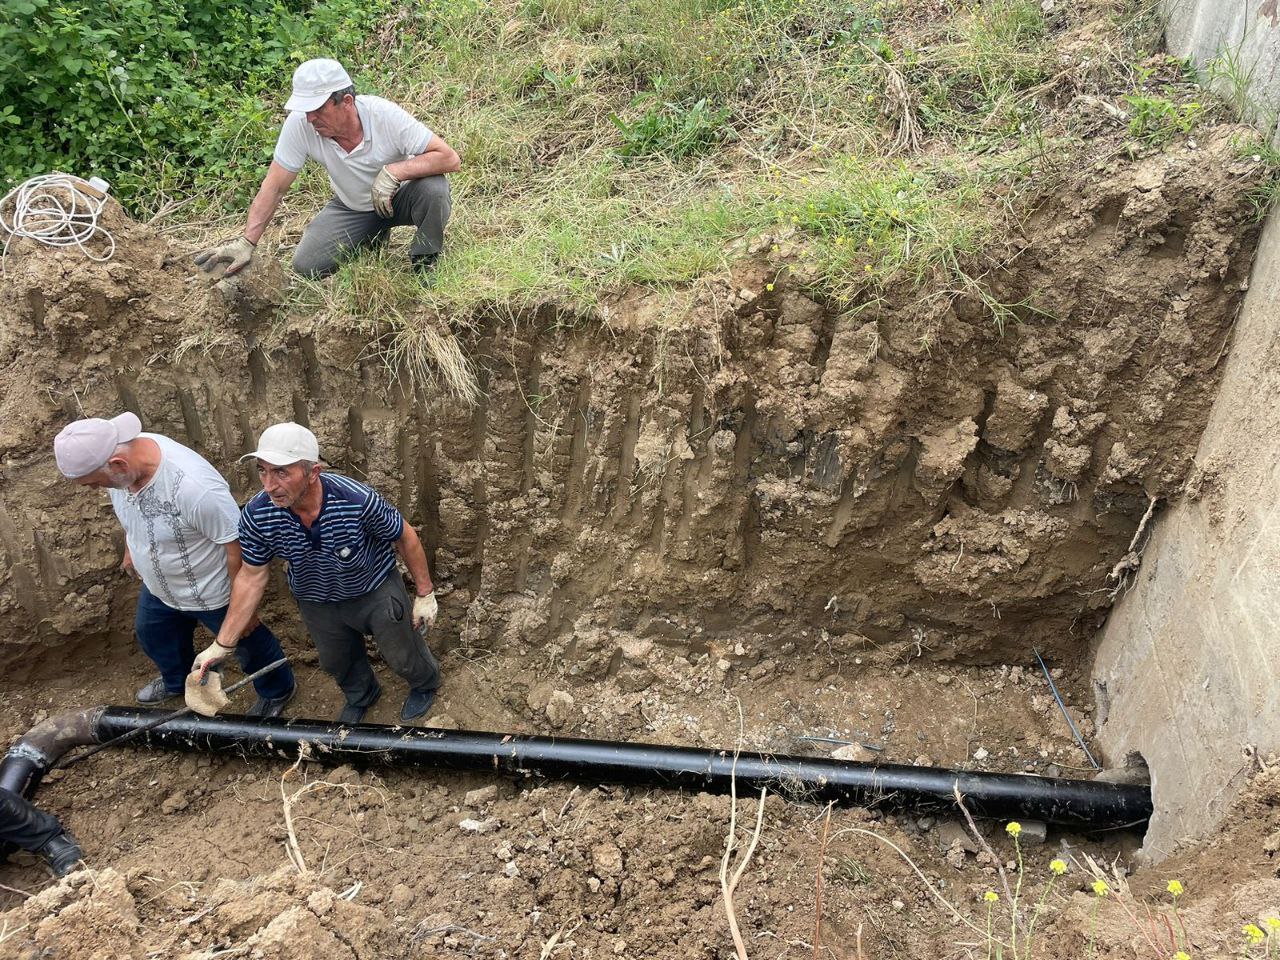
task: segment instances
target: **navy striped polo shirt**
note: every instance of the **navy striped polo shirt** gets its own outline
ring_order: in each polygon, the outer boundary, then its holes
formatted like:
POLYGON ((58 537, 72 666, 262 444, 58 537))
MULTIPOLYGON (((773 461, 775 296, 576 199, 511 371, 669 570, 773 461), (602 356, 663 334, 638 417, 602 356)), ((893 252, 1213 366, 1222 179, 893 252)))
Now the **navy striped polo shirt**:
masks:
POLYGON ((309 531, 291 510, 274 506, 265 491, 258 492, 245 506, 239 522, 239 537, 245 563, 262 567, 278 556, 287 562, 289 586, 297 599, 318 602, 333 602, 351 599, 373 591, 396 566, 396 559, 392 544, 403 535, 403 516, 371 487, 341 475, 322 471, 319 478, 323 492, 321 511, 309 531))

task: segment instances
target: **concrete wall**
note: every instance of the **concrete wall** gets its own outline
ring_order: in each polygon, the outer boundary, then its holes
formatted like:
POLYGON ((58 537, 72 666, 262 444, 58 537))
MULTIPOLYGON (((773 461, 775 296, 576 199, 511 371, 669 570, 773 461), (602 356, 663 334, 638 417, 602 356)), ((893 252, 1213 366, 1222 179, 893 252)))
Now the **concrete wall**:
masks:
MULTIPOLYGON (((1212 831, 1246 781, 1254 765, 1246 751, 1280 752, 1280 469, 1280 227, 1274 214, 1263 233, 1245 302, 1225 361, 1224 381, 1196 456, 1196 468, 1186 496, 1159 517, 1132 589, 1120 600, 1102 634, 1094 668, 1100 719, 1098 742, 1111 764, 1121 764, 1130 753, 1139 752, 1150 766, 1157 811, 1147 835, 1145 853, 1158 861, 1183 843, 1212 831)), ((1275 106, 1280 105, 1280 18, 1264 0, 1176 0, 1165 3, 1170 52, 1204 62, 1227 51, 1250 77, 1250 96, 1274 137, 1275 106)), ((1203 349, 1217 351, 1226 345, 1206 343, 1203 349)))
POLYGON ((1280 103, 1280 7, 1274 0, 1160 0, 1166 23, 1166 39, 1170 52, 1178 56, 1189 56, 1202 66, 1214 61, 1215 88, 1228 99, 1247 98, 1254 108, 1254 120, 1276 138, 1277 107, 1280 103))

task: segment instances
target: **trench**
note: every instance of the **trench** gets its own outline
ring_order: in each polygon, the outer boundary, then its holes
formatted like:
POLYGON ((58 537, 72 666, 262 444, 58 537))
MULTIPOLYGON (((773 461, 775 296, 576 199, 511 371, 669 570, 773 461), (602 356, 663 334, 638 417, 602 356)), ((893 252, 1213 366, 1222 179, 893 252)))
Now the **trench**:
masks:
MULTIPOLYGON (((660 335, 637 324, 570 323, 547 308, 481 320, 455 335, 484 390, 473 408, 393 365, 350 331, 278 322, 279 288, 190 292, 183 266, 140 267, 134 276, 87 270, 76 279, 100 297, 60 298, 44 266, 23 258, 6 290, 9 403, 18 421, 6 443, 0 503, 0 656, 7 739, 64 709, 128 703, 151 669, 129 636, 136 588, 118 572, 119 537, 104 499, 54 482, 48 441, 69 416, 132 409, 148 429, 190 444, 226 473, 240 500, 254 492, 254 477, 233 464, 267 423, 294 418, 316 431, 327 463, 387 494, 423 534, 442 609, 431 643, 444 664, 445 686, 425 728, 623 742, 828 760, 836 749, 861 764, 1072 780, 1096 775, 1071 726, 1114 772, 1130 752, 1098 747, 1092 646, 1118 592, 1110 578, 1152 501, 1179 497, 1221 373, 1199 346, 1229 338, 1256 241, 1240 192, 1192 190, 1190 162, 1161 153, 1046 215, 999 292, 1009 304, 1032 299, 1041 307, 1001 331, 984 302, 898 290, 852 314, 783 281, 766 293, 753 263, 660 335), (214 346, 181 353, 165 340, 179 302, 214 346), (1165 223, 1200 239, 1151 259, 1144 237, 1165 223), (1158 173, 1169 183, 1135 213, 1124 202, 1158 173)), ((575 788, 534 778, 299 767, 276 760, 120 750, 45 779, 40 800, 74 827, 97 860, 139 870, 167 862, 173 883, 250 882, 294 848, 336 885, 368 882, 386 902, 404 885, 423 901, 394 907, 422 922, 439 913, 457 921, 456 888, 467 883, 486 924, 516 936, 550 938, 533 914, 600 895, 590 921, 607 933, 651 910, 667 950, 690 935, 688 915, 655 906, 680 901, 710 917, 730 800, 691 788, 670 795, 639 784, 575 788), (280 804, 305 783, 300 836, 281 836, 280 804), (428 861, 444 879, 421 878, 428 861)), ((769 798, 768 880, 752 884, 758 911, 785 926, 787 902, 810 896, 823 829, 815 810, 769 798)), ((842 809, 835 829, 889 828, 920 846, 949 883, 989 882, 943 813, 842 809)), ((288 716, 322 722, 340 706, 277 576, 263 611, 295 663, 302 689, 288 716)), ((855 913, 866 890, 893 912, 901 863, 859 847, 829 891, 835 905, 855 913)), ((1054 852, 1076 845, 1105 860, 1134 852, 1142 833, 1083 828, 1053 828, 1028 857, 1043 871, 1054 852)), ((389 693, 369 719, 392 726, 400 688, 374 656, 389 693)), ((118 229, 141 250, 164 244, 138 224, 118 229)), ((4 877, 32 885, 39 867, 25 860, 4 877)), ((923 917, 927 895, 900 908, 923 917)))

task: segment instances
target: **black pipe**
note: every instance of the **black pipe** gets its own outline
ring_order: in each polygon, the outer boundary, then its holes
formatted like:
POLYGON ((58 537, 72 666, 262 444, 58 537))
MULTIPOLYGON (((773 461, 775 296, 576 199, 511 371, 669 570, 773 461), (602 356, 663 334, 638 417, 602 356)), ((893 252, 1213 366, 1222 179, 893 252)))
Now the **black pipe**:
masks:
POLYGON ((97 717, 104 707, 96 707, 66 713, 46 719, 32 728, 11 747, 0 766, 0 786, 23 796, 31 796, 46 772, 72 747, 94 743, 97 717))
MULTIPOLYGON (((375 764, 472 771, 727 793, 734 780, 741 795, 767 788, 792 799, 822 803, 955 813, 954 791, 957 786, 972 814, 999 819, 1025 819, 1096 828, 1139 825, 1149 819, 1153 809, 1149 787, 887 764, 882 765, 764 754, 653 745, 368 724, 346 725, 304 719, 188 716, 174 720, 135 739, 138 745, 250 757, 270 756, 293 760, 303 748, 311 759, 330 764, 375 764)), ((127 734, 153 719, 160 711, 106 706, 95 718, 93 734, 98 743, 127 734)))

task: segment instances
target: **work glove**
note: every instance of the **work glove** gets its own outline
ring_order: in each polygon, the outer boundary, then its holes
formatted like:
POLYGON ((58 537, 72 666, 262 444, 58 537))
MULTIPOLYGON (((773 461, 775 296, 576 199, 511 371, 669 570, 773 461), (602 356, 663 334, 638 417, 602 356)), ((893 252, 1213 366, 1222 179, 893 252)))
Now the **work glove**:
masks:
POLYGON ((429 595, 416 597, 413 603, 412 614, 412 620, 414 627, 420 630, 433 626, 438 614, 438 604, 433 590, 429 595))
POLYGON ((375 211, 382 217, 389 219, 394 216, 393 199, 402 181, 398 179, 384 166, 377 175, 371 188, 371 201, 375 211))
POLYGON ((256 246, 243 235, 228 243, 201 251, 193 257, 194 263, 207 273, 212 273, 219 265, 226 264, 224 276, 229 276, 238 272, 250 263, 256 246))
POLYGON ((196 657, 192 669, 192 673, 198 673, 202 680, 209 670, 233 654, 235 647, 227 647, 220 644, 216 640, 196 657))

